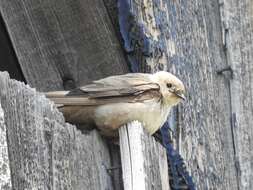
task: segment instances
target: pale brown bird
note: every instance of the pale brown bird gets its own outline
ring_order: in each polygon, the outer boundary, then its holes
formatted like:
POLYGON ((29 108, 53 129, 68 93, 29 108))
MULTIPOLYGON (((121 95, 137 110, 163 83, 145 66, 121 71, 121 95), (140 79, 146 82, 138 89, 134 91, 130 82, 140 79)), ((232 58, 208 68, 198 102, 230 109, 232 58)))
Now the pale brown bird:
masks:
POLYGON ((185 99, 185 88, 182 82, 177 77, 170 73, 163 71, 153 74, 133 73, 122 75, 108 77, 100 80, 95 81, 90 84, 81 87, 72 91, 61 91, 49 92, 45 95, 56 103, 60 111, 64 114, 66 121, 83 126, 97 126, 101 133, 107 136, 114 136, 118 134, 117 129, 121 126, 129 122, 136 120, 140 121, 149 133, 152 134, 156 132, 166 121, 171 108, 176 105, 183 99, 185 99))

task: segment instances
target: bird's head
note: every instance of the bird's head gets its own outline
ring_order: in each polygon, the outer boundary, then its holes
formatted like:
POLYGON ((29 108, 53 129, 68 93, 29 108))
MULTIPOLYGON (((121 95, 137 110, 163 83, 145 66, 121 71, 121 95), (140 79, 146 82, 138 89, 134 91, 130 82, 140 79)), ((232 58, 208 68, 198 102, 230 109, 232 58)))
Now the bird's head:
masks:
POLYGON ((168 72, 162 71, 160 71, 152 75, 152 80, 158 84, 159 84, 161 93, 163 97, 163 100, 166 105, 172 106, 176 105, 183 100, 185 100, 185 88, 181 80, 180 80, 174 75, 168 72))

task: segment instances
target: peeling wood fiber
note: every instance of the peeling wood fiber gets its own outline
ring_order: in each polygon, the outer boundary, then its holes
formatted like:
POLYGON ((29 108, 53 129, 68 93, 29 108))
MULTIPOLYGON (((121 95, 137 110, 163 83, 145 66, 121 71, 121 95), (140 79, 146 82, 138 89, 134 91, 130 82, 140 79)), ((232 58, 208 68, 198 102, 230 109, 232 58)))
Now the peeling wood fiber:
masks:
POLYGON ((55 107, 43 94, 39 93, 22 83, 9 79, 8 73, 0 73, 0 94, 1 102, 4 113, 4 119, 7 131, 9 155, 9 161, 11 173, 12 188, 15 189, 84 189, 97 190, 112 189, 112 180, 105 169, 111 165, 109 151, 104 141, 95 130, 88 134, 83 134, 72 125, 65 123, 63 116, 55 107))
POLYGON ((120 136, 120 142, 121 158, 123 174, 124 190, 139 190, 137 189, 146 190, 169 190, 170 188, 169 184, 168 167, 167 161, 166 150, 147 133, 142 126, 140 122, 134 121, 120 128, 119 132, 120 136))
POLYGON ((104 5, 103 0, 89 0, 67 1, 56 0, 34 1, 2 0, 0 3, 0 11, 4 20, 20 64, 26 80, 32 87, 36 87, 39 91, 67 89, 76 87, 93 80, 117 73, 119 74, 128 72, 128 68, 124 58, 122 50, 114 31, 111 21, 104 5))
POLYGON ((11 190, 12 188, 11 178, 10 171, 9 159, 8 152, 7 140, 6 131, 6 127, 4 118, 4 114, 3 110, 1 106, 1 100, 0 103, 0 189, 3 190, 11 190))
POLYGON ((170 124, 175 130, 175 139, 176 147, 185 160, 188 168, 198 189, 252 189, 253 174, 252 163, 252 139, 253 135, 252 110, 252 87, 252 54, 252 4, 250 0, 216 1, 197 1, 193 0, 183 1, 147 0, 119 1, 128 2, 129 10, 126 15, 125 9, 122 10, 122 26, 124 42, 134 70, 145 72, 154 72, 158 70, 167 70, 177 75, 185 83, 188 94, 187 101, 178 107, 178 114, 173 114, 174 119, 170 120, 170 124), (217 75, 217 71, 228 67, 232 68, 234 74, 232 79, 228 72, 217 75), (124 24, 130 20, 130 24, 124 24))

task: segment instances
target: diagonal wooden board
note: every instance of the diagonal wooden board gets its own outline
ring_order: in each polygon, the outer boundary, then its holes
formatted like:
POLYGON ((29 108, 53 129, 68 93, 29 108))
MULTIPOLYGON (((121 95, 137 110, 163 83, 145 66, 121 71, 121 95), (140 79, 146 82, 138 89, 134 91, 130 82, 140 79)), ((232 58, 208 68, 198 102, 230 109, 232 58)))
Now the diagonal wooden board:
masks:
POLYGON ((103 0, 74 0, 69 1, 53 0, 38 1, 2 0, 0 3, 0 11, 5 23, 19 62, 27 83, 41 91, 57 90, 65 88, 73 88, 84 84, 94 80, 115 74, 120 74, 128 72, 128 67, 121 48, 110 19, 105 7, 103 0))

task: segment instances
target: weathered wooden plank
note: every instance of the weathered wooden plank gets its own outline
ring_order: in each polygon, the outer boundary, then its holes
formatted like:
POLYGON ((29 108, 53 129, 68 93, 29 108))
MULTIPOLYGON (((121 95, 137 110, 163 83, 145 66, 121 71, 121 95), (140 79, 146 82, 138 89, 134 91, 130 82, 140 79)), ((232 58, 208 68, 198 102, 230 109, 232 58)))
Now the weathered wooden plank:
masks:
MULTIPOLYGON (((185 38, 176 37, 180 39, 175 48, 180 50, 179 58, 182 58, 183 65, 175 64, 177 72, 182 74, 182 78, 186 83, 189 94, 188 98, 188 102, 179 108, 181 113, 179 116, 180 140, 179 149, 185 159, 190 170, 199 189, 238 189, 237 178, 234 155, 233 138, 231 129, 230 116, 231 115, 229 86, 225 77, 216 74, 218 70, 228 66, 224 52, 222 43, 221 28, 218 1, 203 1, 190 8, 190 15, 186 17, 193 20, 183 21, 179 26, 179 34, 185 38)), ((179 19, 180 14, 176 14, 175 18, 179 19)))
POLYGON ((95 79, 102 78, 109 75, 123 73, 128 71, 126 63, 119 43, 103 2, 103 0, 86 0, 70 1, 52 0, 41 1, 37 0, 33 1, 3 0, 0 3, 0 10, 5 22, 23 72, 27 81, 32 87, 36 87, 39 91, 54 90, 65 88, 72 88, 95 79))
POLYGON ((146 190, 166 190, 170 189, 169 184, 168 171, 167 158, 165 149, 143 130, 143 128, 140 123, 135 121, 135 122, 130 123, 125 126, 121 127, 119 131, 120 135, 120 141, 121 159, 123 174, 124 190, 135 190, 139 189, 146 190))
POLYGON ((11 190, 12 188, 10 172, 9 162, 8 151, 7 142, 6 131, 6 127, 4 119, 4 113, 1 106, 1 101, 0 104, 0 189, 5 190, 11 190))
POLYGON ((109 147, 111 159, 111 167, 107 169, 112 178, 113 186, 113 190, 121 190, 123 189, 123 185, 122 172, 121 161, 120 148, 118 144, 113 143, 109 143, 109 147))
POLYGON ((126 29, 125 34, 130 30, 130 34, 124 38, 126 47, 132 51, 130 56, 134 55, 136 60, 132 59, 136 69, 140 71, 145 71, 168 70, 178 75, 185 83, 188 94, 187 101, 182 105, 178 106, 178 112, 174 116, 173 127, 176 131, 177 139, 175 138, 176 146, 185 160, 188 169, 192 175, 198 189, 238 189, 237 176, 237 171, 235 163, 234 149, 230 118, 231 116, 229 85, 227 79, 222 76, 218 75, 216 71, 229 65, 227 62, 222 41, 222 32, 220 18, 219 6, 219 1, 194 1, 196 0, 182 1, 144 0, 134 0, 129 3, 130 13, 126 19, 132 17, 130 27, 126 28, 127 23, 122 22, 121 29, 126 29), (137 48, 131 44, 137 44, 137 48))
MULTIPOLYGON (((119 43, 105 7, 103 0, 67 1, 61 1, 57 0, 49 1, 25 1, 9 0, 0 2, 0 10, 5 22, 19 60, 21 66, 28 84, 41 91, 45 91, 71 88, 109 75, 127 72, 127 66, 119 43)), ((106 141, 104 143, 105 149, 108 149, 106 141)), ((87 133, 85 138, 89 138, 87 133)), ((117 154, 111 154, 112 157, 117 154)), ((115 179, 120 177, 114 176, 115 179)))
POLYGON ((110 158, 109 151, 105 144, 104 140, 94 131, 88 134, 83 134, 72 125, 65 123, 62 115, 48 99, 40 93, 19 82, 10 79, 6 73, 0 73, 0 95, 7 131, 10 167, 12 180, 12 189, 19 189, 95 189, 112 189, 111 179, 105 168, 110 167, 110 158))
POLYGON ((88 82, 93 79, 97 79, 112 74, 119 74, 126 71, 126 64, 113 30, 104 7, 102 1, 83 1, 59 2, 58 0, 41 2, 23 2, 13 0, 9 1, 2 1, 0 5, 2 14, 4 18, 16 51, 21 65, 28 83, 40 90, 56 90, 66 87, 65 80, 70 78, 68 87, 73 87, 73 81, 78 85, 88 82))
POLYGON ((235 150, 234 154, 235 158, 235 166, 237 170, 239 189, 243 189, 248 190, 253 189, 253 122, 252 118, 253 114, 253 63, 252 65, 253 57, 253 19, 252 15, 253 11, 253 2, 249 0, 233 0, 231 1, 220 1, 222 14, 222 24, 224 36, 224 41, 226 48, 226 52, 228 64, 231 66, 233 73, 233 78, 230 78, 231 100, 231 109, 232 107, 231 116, 231 125, 233 133, 235 150))

